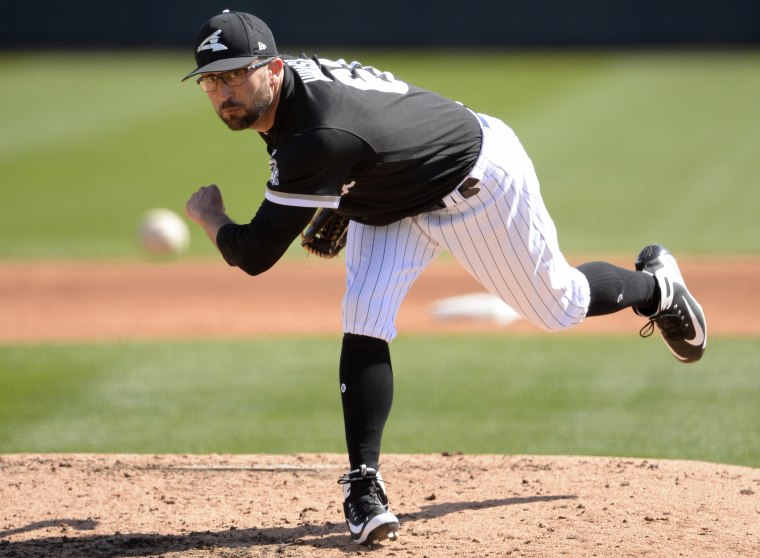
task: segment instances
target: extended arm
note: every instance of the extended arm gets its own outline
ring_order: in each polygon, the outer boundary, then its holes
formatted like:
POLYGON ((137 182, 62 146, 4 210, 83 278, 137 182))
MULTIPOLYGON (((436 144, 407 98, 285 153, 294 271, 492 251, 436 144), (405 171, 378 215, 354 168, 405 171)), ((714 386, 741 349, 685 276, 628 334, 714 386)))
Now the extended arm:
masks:
POLYGON ((257 275, 269 269, 279 260, 290 245, 307 225, 315 212, 314 208, 305 208, 280 205, 264 200, 255 216, 248 224, 242 225, 234 223, 226 214, 221 194, 217 186, 213 185, 198 189, 186 204, 186 214, 204 229, 229 264, 238 267, 250 275, 257 275))

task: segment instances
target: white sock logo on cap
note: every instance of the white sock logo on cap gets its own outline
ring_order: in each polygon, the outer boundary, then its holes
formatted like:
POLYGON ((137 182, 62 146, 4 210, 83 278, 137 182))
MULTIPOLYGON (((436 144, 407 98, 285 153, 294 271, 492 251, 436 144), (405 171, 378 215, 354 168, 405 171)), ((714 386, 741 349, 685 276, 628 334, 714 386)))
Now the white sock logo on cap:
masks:
POLYGON ((197 52, 200 52, 204 50, 210 50, 214 52, 222 50, 227 50, 227 48, 223 43, 219 43, 219 39, 222 32, 222 30, 218 30, 202 41, 198 47, 197 52))

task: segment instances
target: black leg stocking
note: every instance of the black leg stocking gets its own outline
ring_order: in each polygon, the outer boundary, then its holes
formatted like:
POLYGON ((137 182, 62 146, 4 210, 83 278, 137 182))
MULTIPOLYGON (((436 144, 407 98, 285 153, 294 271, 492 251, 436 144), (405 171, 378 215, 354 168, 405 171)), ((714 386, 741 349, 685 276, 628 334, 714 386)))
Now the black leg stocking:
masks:
POLYGON ((577 267, 587 277, 590 287, 590 304, 587 316, 595 316, 613 313, 628 307, 643 309, 655 307, 659 299, 659 293, 655 279, 651 276, 641 272, 624 269, 605 262, 589 262, 577 267))
POLYGON ((351 471, 363 464, 373 468, 378 468, 383 430, 391 409, 393 394, 393 379, 389 348, 385 340, 348 333, 344 335, 340 363, 340 382, 346 439, 351 471))

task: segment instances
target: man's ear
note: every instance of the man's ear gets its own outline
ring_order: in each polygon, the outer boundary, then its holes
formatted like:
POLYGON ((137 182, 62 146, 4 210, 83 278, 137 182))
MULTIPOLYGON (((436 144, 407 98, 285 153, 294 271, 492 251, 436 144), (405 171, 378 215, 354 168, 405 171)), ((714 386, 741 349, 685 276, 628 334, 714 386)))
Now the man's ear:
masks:
POLYGON ((275 58, 268 66, 271 78, 279 79, 283 71, 284 65, 283 61, 279 58, 275 58))

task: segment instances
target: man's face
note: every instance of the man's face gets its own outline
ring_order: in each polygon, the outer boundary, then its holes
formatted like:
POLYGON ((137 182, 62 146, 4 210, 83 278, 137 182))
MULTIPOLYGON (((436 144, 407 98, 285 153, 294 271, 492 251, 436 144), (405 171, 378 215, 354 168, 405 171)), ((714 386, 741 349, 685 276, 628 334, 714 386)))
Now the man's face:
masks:
POLYGON ((273 92, 270 85, 268 64, 257 68, 252 69, 242 68, 226 73, 226 80, 222 77, 225 73, 202 74, 204 78, 211 77, 217 77, 215 90, 206 92, 220 118, 233 130, 243 130, 252 127, 266 112, 271 106, 273 99, 273 92), (241 83, 231 85, 227 82, 236 83, 242 79, 241 83))

